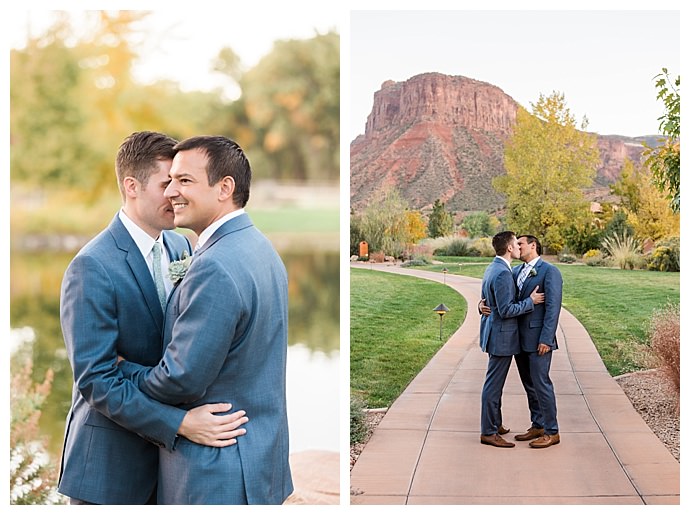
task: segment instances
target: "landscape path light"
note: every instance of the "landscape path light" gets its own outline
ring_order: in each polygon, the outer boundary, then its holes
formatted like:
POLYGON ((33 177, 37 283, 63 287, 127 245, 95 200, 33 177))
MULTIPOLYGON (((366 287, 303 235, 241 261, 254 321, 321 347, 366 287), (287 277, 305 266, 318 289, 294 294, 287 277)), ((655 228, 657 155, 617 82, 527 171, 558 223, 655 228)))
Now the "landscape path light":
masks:
POLYGON ((442 323, 443 317, 448 311, 449 313, 449 308, 447 307, 442 303, 433 309, 433 311, 440 315, 440 323, 439 338, 442 342, 442 323))

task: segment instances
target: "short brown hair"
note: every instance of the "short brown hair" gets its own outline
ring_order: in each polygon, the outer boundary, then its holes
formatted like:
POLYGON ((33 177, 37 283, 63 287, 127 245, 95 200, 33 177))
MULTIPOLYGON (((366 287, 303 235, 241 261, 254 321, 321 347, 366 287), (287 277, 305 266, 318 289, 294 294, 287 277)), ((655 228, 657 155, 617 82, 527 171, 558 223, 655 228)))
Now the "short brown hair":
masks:
POLYGON ((209 159, 206 171, 209 186, 212 186, 228 175, 235 181, 235 189, 233 195, 233 203, 240 208, 245 206, 249 198, 251 179, 251 168, 248 160, 240 146, 232 140, 224 136, 195 136, 182 141, 174 147, 177 152, 186 150, 201 149, 209 159))
POLYGON ((518 236, 518 239, 522 238, 526 238, 528 244, 535 243, 536 243, 536 249, 537 255, 541 256, 542 252, 542 247, 540 242, 536 236, 523 234, 518 236))
POLYGON ((151 175, 156 173, 158 161, 165 160, 172 160, 176 153, 174 148, 178 141, 162 133, 147 131, 133 133, 125 139, 119 148, 116 159, 116 171, 119 189, 124 199, 124 189, 123 182, 126 177, 132 177, 138 180, 144 189, 151 175))
POLYGON ((493 237, 492 241, 492 245, 494 249, 497 256, 502 256, 506 254, 508 245, 513 241, 511 240, 515 237, 515 233, 511 231, 505 231, 497 234, 493 237))

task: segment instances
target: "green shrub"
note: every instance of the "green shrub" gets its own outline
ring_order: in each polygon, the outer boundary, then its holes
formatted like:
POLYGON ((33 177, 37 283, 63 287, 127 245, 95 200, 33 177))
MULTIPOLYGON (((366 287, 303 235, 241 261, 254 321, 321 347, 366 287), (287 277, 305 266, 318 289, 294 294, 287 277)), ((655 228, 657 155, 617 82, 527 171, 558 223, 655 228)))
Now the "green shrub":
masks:
POLYGON ((607 266, 607 262, 606 258, 600 250, 593 249, 586 252, 583 256, 583 260, 587 266, 607 266))
POLYGON ((602 236, 602 230, 596 227, 593 223, 589 222, 581 226, 571 226, 564 231, 565 243, 569 249, 577 254, 582 254, 588 249, 599 247, 602 236))
POLYGON ((401 264, 402 265, 399 266, 404 267, 425 266, 431 263, 423 257, 421 258, 414 258, 401 264))
POLYGON ((366 415, 365 413, 366 405, 361 396, 355 393, 351 393, 350 398, 350 444, 363 443, 366 437, 367 433, 366 415))
POLYGON ((491 242, 491 238, 486 237, 476 239, 472 244, 472 248, 477 252, 479 256, 484 257, 491 257, 495 256, 495 251, 493 247, 491 242))
POLYGON ((628 220, 628 215, 626 211, 621 208, 613 213, 613 216, 605 228, 602 235, 602 241, 606 238, 611 238, 615 235, 619 235, 620 237, 633 236, 635 232, 633 227, 630 224, 628 220))
POLYGON ((680 272, 680 242, 679 238, 671 238, 671 239, 659 242, 652 252, 647 267, 650 270, 668 272, 680 272))
POLYGON ((464 238, 453 238, 446 246, 438 248, 434 253, 435 255, 452 256, 479 256, 479 252, 471 247, 470 240, 464 238))
POLYGON ((573 263, 577 261, 577 257, 567 252, 561 252, 558 256, 558 258, 559 262, 564 263, 573 263))

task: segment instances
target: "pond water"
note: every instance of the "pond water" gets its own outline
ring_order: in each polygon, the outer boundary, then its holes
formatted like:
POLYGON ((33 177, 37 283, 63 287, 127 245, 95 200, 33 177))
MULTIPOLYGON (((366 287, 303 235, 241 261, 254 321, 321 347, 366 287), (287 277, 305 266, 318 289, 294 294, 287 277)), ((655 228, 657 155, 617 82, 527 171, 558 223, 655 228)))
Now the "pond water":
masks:
MULTIPOLYGON (((339 451, 339 265, 337 252, 298 253, 280 251, 289 275, 289 337, 287 381, 288 412, 291 452, 307 450, 339 451)), ((43 252, 39 253, 12 253, 10 267, 10 317, 12 345, 20 345, 23 340, 29 348, 34 364, 34 381, 42 381, 47 369, 52 369, 55 375, 51 393, 43 407, 40 426, 48 442, 48 449, 57 462, 60 456, 65 418, 70 406, 72 382, 71 368, 66 356, 59 320, 59 293, 62 276, 73 254, 43 252)))

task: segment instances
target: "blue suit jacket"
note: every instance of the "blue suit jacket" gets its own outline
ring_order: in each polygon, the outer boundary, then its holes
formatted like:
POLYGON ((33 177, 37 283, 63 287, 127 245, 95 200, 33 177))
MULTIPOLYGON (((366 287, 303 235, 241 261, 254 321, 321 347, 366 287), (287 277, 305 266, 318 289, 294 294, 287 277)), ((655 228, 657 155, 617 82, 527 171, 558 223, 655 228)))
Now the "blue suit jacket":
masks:
POLYGON ((172 293, 167 309, 164 340, 166 348, 161 363, 151 369, 123 361, 121 368, 147 394, 166 403, 179 404, 187 408, 209 403, 230 402, 234 409, 245 409, 249 420, 246 434, 238 439, 237 445, 224 448, 203 447, 181 438, 175 449, 161 451, 161 478, 159 486, 159 504, 233 504, 243 502, 243 494, 250 504, 281 504, 293 490, 289 461, 286 391, 287 317, 287 275, 284 265, 270 243, 253 225, 248 215, 243 214, 224 223, 194 256, 186 275, 172 293), (245 492, 235 491, 243 481, 245 492))
POLYGON ((529 296, 520 302, 516 302, 517 291, 510 267, 502 258, 495 257, 493 262, 485 270, 482 283, 482 296, 485 300, 485 304, 492 309, 490 316, 482 316, 480 322, 480 345, 483 351, 495 356, 508 356, 518 354, 520 350, 517 316, 532 311, 534 304, 529 296))
MULTIPOLYGON (((162 354, 163 314, 152 278, 142 254, 116 214, 110 225, 83 248, 75 257, 64 274, 61 291, 60 315, 65 344, 74 375, 72 403, 67 419, 58 491, 65 495, 98 504, 143 504, 148 500, 156 484, 158 465, 158 446, 170 446, 174 444, 176 432, 185 414, 183 410, 162 404, 149 398, 130 383, 123 380, 115 364, 118 354, 129 360, 151 365, 157 363, 162 354)), ((178 259, 183 250, 189 250, 189 243, 183 236, 165 231, 164 240, 171 259, 178 259)))
MULTIPOLYGON (((539 291, 545 294, 545 302, 535 306, 532 312, 519 317, 518 321, 521 349, 530 353, 537 351, 539 343, 544 343, 554 349, 558 348, 556 334, 561 307, 563 282, 561 274, 558 268, 540 258, 535 267, 536 275, 528 276, 525 281, 517 299, 521 300, 526 299, 538 284, 539 291)), ((513 268, 513 276, 516 282, 522 264, 513 268)))

